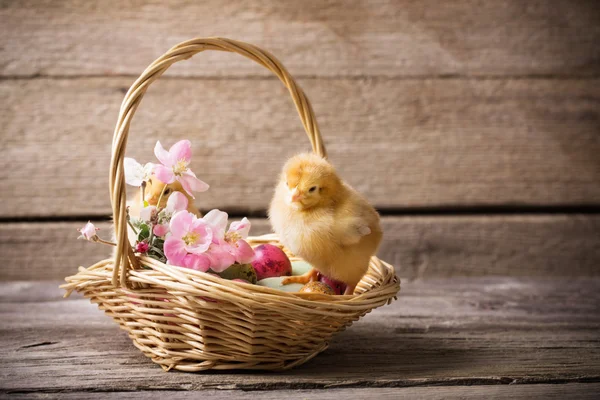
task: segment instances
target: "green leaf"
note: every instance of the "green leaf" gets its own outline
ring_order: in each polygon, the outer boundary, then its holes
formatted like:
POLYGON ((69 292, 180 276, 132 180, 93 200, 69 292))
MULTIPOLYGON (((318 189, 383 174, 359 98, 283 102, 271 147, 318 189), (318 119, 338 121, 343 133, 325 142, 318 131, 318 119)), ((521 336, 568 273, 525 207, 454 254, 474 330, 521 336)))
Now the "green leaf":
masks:
POLYGON ((147 224, 143 223, 139 225, 139 231, 137 239, 138 241, 142 241, 148 239, 150 235, 150 228, 147 224))
POLYGON ((145 222, 137 218, 130 218, 130 222, 134 227, 135 228, 139 230, 140 226, 146 223, 145 222))

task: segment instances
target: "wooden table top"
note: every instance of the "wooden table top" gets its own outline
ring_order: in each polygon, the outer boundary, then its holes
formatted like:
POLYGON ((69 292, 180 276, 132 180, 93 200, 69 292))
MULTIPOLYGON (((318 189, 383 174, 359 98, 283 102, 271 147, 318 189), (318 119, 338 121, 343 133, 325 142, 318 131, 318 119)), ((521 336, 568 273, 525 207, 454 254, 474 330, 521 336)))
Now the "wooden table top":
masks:
POLYGON ((219 372, 197 373, 165 372, 142 355, 113 321, 86 300, 76 295, 66 301, 57 286, 60 282, 5 282, 0 284, 0 318, 2 322, 0 348, 0 396, 80 398, 146 398, 152 394, 180 398, 190 394, 221 398, 232 396, 243 398, 349 398, 490 398, 494 397, 527 398, 533 397, 592 398, 600 390, 600 278, 488 278, 441 279, 404 283, 398 301, 374 311, 335 338, 329 349, 304 365, 286 372, 219 372))

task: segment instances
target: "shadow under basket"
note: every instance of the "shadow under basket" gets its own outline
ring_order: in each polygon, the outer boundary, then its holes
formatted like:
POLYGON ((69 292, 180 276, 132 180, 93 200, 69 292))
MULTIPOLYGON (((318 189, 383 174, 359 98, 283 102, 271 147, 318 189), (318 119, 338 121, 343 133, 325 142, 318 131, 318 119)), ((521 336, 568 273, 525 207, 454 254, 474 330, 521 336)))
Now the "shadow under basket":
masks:
MULTIPOLYGON (((110 182, 117 245, 114 259, 103 260, 88 268, 80 267, 78 274, 65 278, 66 297, 74 290, 81 293, 113 319, 126 331, 136 347, 165 370, 193 371, 239 369, 284 370, 302 364, 326 349, 332 337, 375 308, 391 302, 399 291, 400 283, 391 265, 372 256, 367 272, 358 285, 353 295, 339 296, 305 293, 291 293, 251 284, 231 281, 209 274, 185 268, 170 266, 151 258, 134 254, 127 237, 126 198, 123 159, 131 119, 150 84, 164 73, 170 65, 205 50, 229 51, 240 54, 262 65, 276 74, 290 92, 315 153, 326 158, 326 153, 310 103, 300 88, 278 60, 269 53, 249 44, 222 38, 206 38, 187 41, 174 47, 150 65, 134 83, 123 100, 113 140, 110 182)), ((267 242, 283 248, 292 260, 299 260, 281 245, 277 236, 272 234, 247 239, 253 247, 267 242)))

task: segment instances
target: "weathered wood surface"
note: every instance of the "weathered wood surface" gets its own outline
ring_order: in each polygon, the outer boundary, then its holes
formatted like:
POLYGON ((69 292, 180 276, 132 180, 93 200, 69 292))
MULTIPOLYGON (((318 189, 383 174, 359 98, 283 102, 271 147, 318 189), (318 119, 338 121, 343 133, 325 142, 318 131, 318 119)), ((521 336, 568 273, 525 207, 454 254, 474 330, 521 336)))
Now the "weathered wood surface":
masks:
MULTIPOLYGON (((160 1, 126 2, 117 0, 94 2, 73 0, 48 2, 20 1, 3 1, 0 16, 3 37, 0 49, 0 74, 7 76, 139 74, 150 62, 176 43, 195 37, 220 35, 254 43, 269 50, 279 57, 295 75, 342 76, 382 75, 391 76, 470 75, 597 75, 600 67, 600 11, 595 0, 503 0, 484 2, 469 0, 442 2, 435 0, 413 1, 333 1, 311 0, 298 2, 246 1, 237 2, 178 0, 165 3, 160 1)), ((174 74, 185 76, 240 76, 269 74, 238 56, 224 56, 210 52, 174 70, 174 74)))
MULTIPOLYGON (((388 388, 369 388, 295 390, 252 391, 232 390, 206 390, 201 392, 173 391, 161 391, 160 396, 169 400, 188 399, 195 395, 201 395, 203 399, 226 400, 234 399, 251 400, 259 399, 274 400, 288 399, 317 400, 327 400, 378 399, 387 400, 418 399, 435 400, 492 399, 496 400, 503 399, 517 400, 526 399, 547 399, 568 400, 582 399, 597 400, 600 384, 596 383, 572 383, 568 384, 500 385, 456 386, 428 387, 388 388)), ((145 400, 157 394, 152 391, 139 391, 137 392, 62 392, 58 394, 33 392, 21 393, 11 392, 10 398, 23 398, 44 399, 56 396, 61 399, 118 399, 145 400)))
MULTIPOLYGON (((368 315, 335 339, 328 350, 303 366, 283 373, 166 373, 136 350, 125 335, 112 321, 84 299, 63 300, 56 283, 24 282, 0 284, 0 358, 0 393, 64 393, 190 390, 314 390, 317 398, 328 398, 333 392, 322 389, 359 389, 404 387, 481 385, 475 389, 465 389, 465 393, 512 395, 564 393, 587 395, 600 380, 600 350, 598 346, 598 329, 600 325, 600 278, 559 279, 463 278, 403 284, 399 300, 368 315), (525 384, 578 383, 582 385, 558 386, 554 392, 551 387, 539 386, 540 393, 525 384), (490 385, 509 385, 501 389, 490 385)), ((461 392, 448 389, 448 396, 460 396, 461 392)), ((446 392, 438 388, 431 392, 440 397, 446 392)))
MULTIPOLYGON (((546 215, 512 216, 493 216, 471 216, 383 217, 382 222, 385 235, 379 253, 380 257, 396 266, 398 275, 406 279, 473 275, 554 276, 600 275, 600 215, 546 215)), ((0 249, 4 262, 0 272, 0 280, 26 280, 61 279, 76 272, 79 265, 88 266, 110 256, 112 250, 106 246, 74 239, 78 236, 76 229, 83 226, 83 222, 44 223, 20 223, 0 224, 0 249)), ((252 233, 256 235, 270 232, 270 224, 264 219, 252 219, 252 233)), ((110 224, 100 222, 100 236, 110 238, 110 224)))
MULTIPOLYGON (((344 178, 381 208, 474 206, 479 205, 529 205, 600 204, 600 80, 468 80, 456 79, 412 80, 330 80, 308 79, 301 81, 313 102, 331 158, 344 178)), ((265 210, 281 167, 289 155, 309 149, 309 143, 286 91, 279 82, 270 80, 184 80, 162 79, 152 86, 134 118, 127 149, 129 155, 141 160, 154 161, 153 148, 157 139, 167 146, 184 137, 194 141, 194 171, 213 187, 197 197, 201 208, 265 210)), ((124 91, 129 87, 132 78, 87 78, 71 79, 0 80, 2 141, 0 168, 12 172, 1 176, 0 217, 91 215, 108 215, 111 211, 108 195, 108 171, 112 133, 124 91)))

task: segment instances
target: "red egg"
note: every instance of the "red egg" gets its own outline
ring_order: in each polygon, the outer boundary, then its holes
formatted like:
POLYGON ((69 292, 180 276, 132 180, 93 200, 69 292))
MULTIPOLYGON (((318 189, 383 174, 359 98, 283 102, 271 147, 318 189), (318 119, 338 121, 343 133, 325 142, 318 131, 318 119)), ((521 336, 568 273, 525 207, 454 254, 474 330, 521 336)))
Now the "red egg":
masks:
POLYGON ((255 257, 252 263, 257 275, 257 280, 261 280, 267 278, 285 276, 290 276, 292 273, 292 266, 290 261, 286 254, 278 247, 270 244, 264 244, 254 248, 255 257))
POLYGON ((326 276, 319 274, 319 281, 324 283, 328 285, 328 286, 332 288, 336 295, 340 295, 344 294, 347 285, 344 283, 340 281, 335 280, 326 276))

